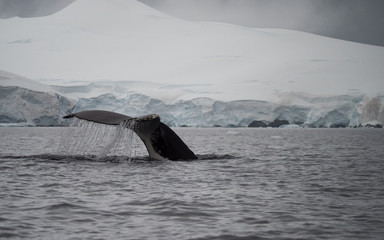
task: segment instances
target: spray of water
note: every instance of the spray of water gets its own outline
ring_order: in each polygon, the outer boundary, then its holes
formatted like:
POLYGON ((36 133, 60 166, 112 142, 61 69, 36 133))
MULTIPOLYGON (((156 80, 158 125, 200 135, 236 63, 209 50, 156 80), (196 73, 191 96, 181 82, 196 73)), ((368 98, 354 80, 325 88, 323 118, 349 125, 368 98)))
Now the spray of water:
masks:
POLYGON ((142 142, 134 132, 135 122, 131 121, 124 122, 119 125, 115 126, 100 124, 78 119, 74 119, 70 126, 63 129, 59 151, 60 155, 81 156, 89 158, 106 161, 134 160, 139 154, 145 154, 145 148, 142 142))

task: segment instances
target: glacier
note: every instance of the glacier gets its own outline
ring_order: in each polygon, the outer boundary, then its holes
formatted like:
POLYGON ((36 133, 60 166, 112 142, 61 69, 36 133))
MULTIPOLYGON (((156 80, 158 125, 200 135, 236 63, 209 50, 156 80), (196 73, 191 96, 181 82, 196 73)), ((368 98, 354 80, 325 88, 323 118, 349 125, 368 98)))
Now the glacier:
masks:
POLYGON ((23 125, 28 126, 57 126, 63 123, 62 117, 69 113, 73 105, 72 101, 62 96, 56 94, 54 95, 42 92, 38 92, 23 88, 17 87, 6 87, 0 86, 0 99, 1 103, 0 112, 0 124, 7 126, 14 125, 19 126, 23 125))
MULTIPOLYGON (((118 83, 107 85, 100 83, 87 85, 67 86, 48 86, 8 72, 0 71, 0 125, 5 126, 47 126, 68 125, 69 121, 64 121, 62 117, 72 112, 78 112, 88 110, 103 110, 112 111, 135 117, 153 113, 159 114, 163 122, 170 126, 177 127, 252 127, 251 123, 256 121, 263 122, 265 126, 290 128, 297 127, 331 128, 336 127, 380 127, 384 121, 384 95, 370 98, 362 94, 319 97, 301 93, 291 93, 281 94, 281 102, 272 102, 257 100, 245 100, 223 101, 207 98, 199 98, 169 102, 132 91, 123 92, 124 87, 118 87, 118 83), (72 98, 82 94, 89 97, 72 98), (46 91, 36 91, 36 86, 46 91), (110 92, 115 89, 117 93, 110 92)), ((122 85, 128 85, 124 81, 122 85)))
POLYGON ((49 87, 32 80, 0 70, 0 126, 57 126, 65 123, 66 122, 61 118, 72 111, 75 101, 61 95, 54 91, 49 87))
POLYGON ((201 126, 248 127, 254 120, 277 126, 284 120, 289 123, 288 127, 345 127, 382 125, 384 121, 383 105, 384 87, 384 48, 329 38, 302 32, 280 29, 257 29, 228 24, 208 22, 190 22, 166 15, 137 1, 113 0, 77 0, 62 10, 51 15, 32 18, 12 18, 0 20, 0 77, 1 99, 0 119, 2 124, 50 125, 67 124, 59 118, 67 112, 94 109, 110 110, 133 116, 154 113, 159 113, 164 122, 172 126, 201 126))
POLYGON ((305 99, 305 104, 301 105, 287 105, 284 103, 277 103, 255 100, 220 101, 208 98, 198 98, 190 100, 180 100, 173 104, 167 104, 166 102, 141 94, 135 93, 124 97, 120 98, 112 94, 104 94, 97 97, 79 99, 74 109, 74 112, 96 109, 113 111, 132 116, 138 116, 150 113, 156 113, 160 115, 164 123, 171 126, 212 127, 212 126, 233 127, 247 127, 254 121, 261 121, 274 127, 278 127, 282 125, 271 125, 275 120, 286 121, 288 122, 283 124, 294 124, 298 126, 319 128, 328 127, 326 128, 353 127, 364 126, 364 123, 375 120, 379 123, 383 123, 384 109, 384 95, 376 98, 380 103, 379 110, 376 115, 370 117, 366 117, 365 112, 378 110, 368 110, 369 104, 372 100, 363 95, 359 95, 351 96, 347 95, 326 97, 303 97, 298 94, 292 94, 299 98, 305 99))

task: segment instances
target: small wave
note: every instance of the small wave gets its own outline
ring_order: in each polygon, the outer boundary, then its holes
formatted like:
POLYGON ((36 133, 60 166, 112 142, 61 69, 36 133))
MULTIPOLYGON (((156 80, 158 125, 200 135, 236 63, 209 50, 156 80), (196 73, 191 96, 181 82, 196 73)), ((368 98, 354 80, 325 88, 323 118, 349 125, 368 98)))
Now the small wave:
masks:
POLYGON ((0 159, 23 159, 44 160, 63 162, 82 161, 91 161, 96 162, 94 161, 103 162, 113 162, 132 161, 136 160, 141 161, 150 160, 149 158, 143 157, 139 157, 131 158, 124 156, 112 156, 102 157, 95 155, 68 155, 48 154, 43 154, 39 155, 0 155, 0 159))
MULTIPOLYGON (((2 230, 0 234, 0 238, 8 239, 13 238, 20 238, 22 237, 18 234, 5 231, 0 228, 0 230, 2 230)), ((11 230, 7 230, 10 231, 16 231, 13 229, 9 229, 11 230)))
POLYGON ((197 155, 199 161, 200 160, 223 160, 234 159, 238 159, 240 158, 229 154, 218 155, 220 154, 205 154, 203 155, 197 155))
POLYGON ((46 210, 52 210, 69 209, 76 209, 83 208, 83 207, 78 205, 64 202, 63 203, 59 203, 50 205, 45 207, 46 210))
POLYGON ((271 238, 265 238, 258 236, 240 236, 236 235, 224 234, 225 235, 211 236, 197 238, 193 238, 193 240, 229 240, 235 239, 242 240, 266 240, 271 238))
MULTIPOLYGON (((40 160, 45 161, 70 162, 75 161, 112 162, 117 163, 128 162, 132 163, 149 162, 158 162, 158 160, 154 160, 146 156, 137 156, 133 158, 125 156, 110 156, 102 157, 95 155, 70 155, 48 154, 42 154, 38 155, 0 155, 0 159, 30 159, 40 161, 40 160)), ((239 157, 227 154, 220 155, 218 154, 204 154, 200 155, 197 155, 198 159, 196 160, 178 160, 181 161, 188 161, 209 160, 219 160, 238 159, 239 157)))

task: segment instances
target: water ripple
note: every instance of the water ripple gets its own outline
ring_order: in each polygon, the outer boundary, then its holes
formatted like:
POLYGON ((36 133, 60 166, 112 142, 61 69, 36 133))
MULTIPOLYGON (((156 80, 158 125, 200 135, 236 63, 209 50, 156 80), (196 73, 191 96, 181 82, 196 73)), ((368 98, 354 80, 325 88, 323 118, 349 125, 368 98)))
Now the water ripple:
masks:
POLYGON ((384 234, 384 202, 384 165, 382 160, 384 136, 381 131, 339 130, 330 131, 306 129, 288 131, 271 129, 260 130, 236 129, 236 134, 228 134, 226 129, 183 129, 183 138, 199 156, 199 161, 152 161, 144 154, 129 156, 111 154, 103 158, 96 154, 62 154, 57 152, 58 136, 55 131, 65 131, 57 128, 30 128, 20 130, 16 128, 11 130, 0 129, 3 133, 0 138, 0 238, 21 239, 226 239, 381 239, 384 234))

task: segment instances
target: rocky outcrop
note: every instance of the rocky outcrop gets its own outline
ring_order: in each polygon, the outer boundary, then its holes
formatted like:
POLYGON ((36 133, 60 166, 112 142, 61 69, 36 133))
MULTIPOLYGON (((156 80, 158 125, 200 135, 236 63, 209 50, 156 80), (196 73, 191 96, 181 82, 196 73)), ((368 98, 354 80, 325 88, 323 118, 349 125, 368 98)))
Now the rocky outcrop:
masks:
POLYGON ((287 125, 290 123, 286 120, 282 120, 276 119, 274 121, 268 124, 268 127, 278 128, 283 125, 287 125))
POLYGON ((248 127, 259 128, 266 128, 267 126, 267 124, 262 121, 254 120, 256 121, 252 121, 248 126, 248 127))

